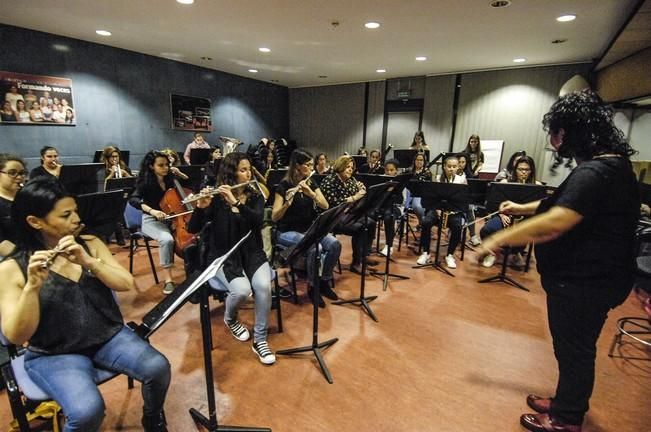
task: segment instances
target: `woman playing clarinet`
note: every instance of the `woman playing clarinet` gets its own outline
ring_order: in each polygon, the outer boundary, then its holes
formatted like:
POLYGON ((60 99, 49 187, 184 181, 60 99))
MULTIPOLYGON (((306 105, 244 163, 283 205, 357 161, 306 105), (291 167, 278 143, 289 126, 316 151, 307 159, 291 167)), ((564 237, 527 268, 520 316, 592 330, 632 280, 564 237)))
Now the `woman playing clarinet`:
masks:
POLYGON ((24 161, 18 156, 7 154, 0 154, 0 259, 9 255, 13 250, 16 243, 15 234, 15 230, 11 218, 11 207, 16 195, 23 185, 26 179, 27 173, 24 161))
POLYGON ((238 319, 238 311, 253 292, 255 303, 255 323, 253 329, 253 339, 252 350, 263 364, 272 365, 276 359, 267 342, 267 323, 271 305, 270 267, 263 249, 262 237, 263 213, 265 199, 258 190, 249 186, 238 186, 250 182, 252 178, 251 162, 246 154, 241 152, 232 152, 224 156, 216 184, 218 196, 214 198, 210 195, 197 201, 197 206, 188 224, 188 231, 198 233, 207 222, 212 222, 212 228, 206 241, 208 246, 208 258, 210 262, 226 253, 248 232, 253 233, 238 250, 232 254, 217 274, 216 278, 229 289, 225 304, 224 322, 233 336, 240 341, 247 341, 250 337, 249 331, 238 319))

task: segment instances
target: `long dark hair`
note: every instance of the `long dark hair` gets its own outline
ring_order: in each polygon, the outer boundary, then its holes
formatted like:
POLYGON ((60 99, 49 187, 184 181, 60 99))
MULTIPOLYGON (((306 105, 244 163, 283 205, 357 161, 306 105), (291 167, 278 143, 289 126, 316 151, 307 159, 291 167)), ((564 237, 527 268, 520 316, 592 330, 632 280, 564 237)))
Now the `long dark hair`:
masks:
POLYGON ((112 165, 110 165, 111 159, 111 155, 114 153, 118 153, 119 159, 119 165, 120 169, 124 170, 130 173, 129 169, 125 162, 122 160, 122 156, 120 151, 118 147, 114 146, 108 146, 103 149, 101 157, 101 161, 105 164, 105 177, 108 177, 112 171, 112 165))
POLYGON ((58 155, 58 151, 55 147, 49 146, 45 145, 47 146, 43 146, 40 150, 41 161, 41 165, 43 165, 45 153, 50 150, 55 150, 57 153, 58 155))
POLYGON ((512 171, 507 178, 507 182, 518 182, 517 171, 517 166, 522 163, 525 163, 529 165, 530 171, 525 183, 534 184, 536 183, 536 170, 534 160, 529 156, 521 156, 514 161, 512 171))
POLYGON ((470 158, 468 154, 464 152, 460 152, 456 154, 457 158, 457 159, 464 158, 466 162, 466 164, 464 168, 464 173, 467 179, 468 178, 474 178, 475 176, 470 166, 471 163, 470 158))
POLYGON ((11 210, 11 216, 16 232, 17 250, 25 250, 31 253, 37 250, 46 248, 40 232, 29 224, 26 219, 31 215, 40 218, 46 217, 53 209, 58 201, 65 198, 74 196, 66 191, 62 185, 57 179, 45 177, 39 177, 28 182, 17 194, 13 202, 11 210))
MULTIPOLYGON (((224 157, 216 181, 216 186, 227 185, 233 186, 233 185, 237 184, 236 174, 239 164, 242 160, 247 160, 251 165, 251 160, 247 154, 242 152, 231 152, 224 157)), ((250 193, 255 194, 261 193, 255 188, 248 185, 245 190, 250 193)), ((251 177, 253 180, 253 172, 251 177)))
POLYGON ((505 168, 507 173, 507 177, 510 177, 513 173, 514 168, 514 164, 516 160, 522 157, 527 156, 526 151, 522 150, 520 151, 514 152, 510 157, 507 164, 505 168))
POLYGON ((424 137, 424 133, 421 131, 417 131, 414 136, 411 146, 412 147, 416 146, 416 138, 419 137, 420 137, 422 141, 421 144, 423 146, 427 145, 427 144, 424 137))
POLYGON ((291 152, 289 163, 289 168, 286 175, 285 175, 284 179, 290 182, 294 187, 301 181, 300 176, 298 172, 298 166, 302 165, 313 159, 313 156, 308 152, 304 150, 300 149, 296 149, 291 152))
POLYGON ((464 150, 463 151, 464 153, 469 154, 473 153, 477 155, 481 155, 481 141, 479 136, 475 134, 472 134, 468 139, 467 144, 464 150), (473 138, 477 139, 477 141, 478 141, 476 150, 473 151, 471 147, 470 142, 473 138))
POLYGON ((559 156, 565 158, 577 158, 583 160, 588 160, 601 154, 613 153, 628 158, 637 152, 626 142, 623 132, 614 125, 612 108, 606 105, 596 93, 590 90, 568 93, 556 101, 544 116, 542 122, 544 130, 548 133, 555 134, 564 129, 563 140, 558 151, 559 156))
MULTIPOLYGON (((157 183, 157 179, 152 167, 158 157, 163 158, 169 163, 168 155, 160 151, 152 150, 145 154, 141 162, 140 169, 138 176, 136 187, 153 185, 157 183)), ((169 187, 172 182, 173 176, 170 169, 164 179, 166 184, 169 187)))

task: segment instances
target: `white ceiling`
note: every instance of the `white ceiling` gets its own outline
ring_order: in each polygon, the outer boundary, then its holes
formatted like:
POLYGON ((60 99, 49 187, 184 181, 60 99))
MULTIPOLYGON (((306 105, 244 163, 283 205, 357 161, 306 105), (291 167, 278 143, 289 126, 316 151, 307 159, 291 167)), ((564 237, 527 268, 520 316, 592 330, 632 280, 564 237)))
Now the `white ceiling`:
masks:
POLYGON ((195 0, 195 5, 185 6, 171 0, 0 0, 0 22, 126 49, 293 87, 318 85, 511 67, 515 57, 527 58, 526 66, 590 61, 600 57, 636 5, 636 0, 513 0, 510 6, 499 9, 491 8, 488 0, 230 0, 195 0), (577 20, 560 24, 554 18, 567 13, 577 14, 577 20), (382 26, 374 31, 363 28, 366 21, 378 21, 382 26), (108 38, 95 35, 97 28, 113 32, 108 38), (262 54, 257 48, 271 47, 272 53, 262 54), (568 39, 564 44, 551 44, 553 39, 568 39), (424 62, 414 61, 419 54, 429 58, 424 62), (259 70, 257 74, 248 73, 250 67, 259 70), (380 67, 388 71, 383 74, 375 73, 380 67), (202 55, 213 60, 201 60, 202 55))

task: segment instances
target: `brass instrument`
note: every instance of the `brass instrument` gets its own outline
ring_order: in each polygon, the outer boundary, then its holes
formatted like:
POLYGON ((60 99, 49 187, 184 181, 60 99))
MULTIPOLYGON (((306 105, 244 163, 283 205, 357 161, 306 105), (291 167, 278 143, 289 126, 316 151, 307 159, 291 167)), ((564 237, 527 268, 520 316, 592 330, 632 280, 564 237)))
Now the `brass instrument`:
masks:
POLYGON ((442 226, 441 230, 443 231, 447 230, 448 219, 451 212, 449 211, 443 211, 441 215, 442 219, 442 226))

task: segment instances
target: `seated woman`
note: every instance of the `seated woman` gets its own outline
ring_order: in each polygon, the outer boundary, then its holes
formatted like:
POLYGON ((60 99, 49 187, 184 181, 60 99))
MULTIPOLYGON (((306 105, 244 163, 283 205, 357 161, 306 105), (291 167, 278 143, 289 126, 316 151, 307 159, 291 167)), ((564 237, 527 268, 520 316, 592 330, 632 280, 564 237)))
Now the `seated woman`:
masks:
POLYGON ((112 292, 132 290, 135 286, 132 275, 117 262, 102 241, 92 236, 79 236, 80 222, 75 201, 55 179, 41 178, 28 183, 15 197, 12 212, 17 241, 17 252, 0 264, 0 277, 4 282, 0 294, 0 311, 3 333, 14 344, 28 343, 25 359, 25 369, 30 378, 61 406, 66 419, 64 431, 99 431, 105 412, 104 401, 94 381, 94 367, 122 373, 141 381, 144 402, 142 423, 145 431, 166 431, 163 413, 163 407, 170 380, 170 365, 166 358, 125 326, 112 292))
POLYGON ((518 151, 512 154, 507 163, 505 167, 495 176, 494 181, 497 182, 507 179, 513 176, 515 167, 516 160, 523 156, 527 156, 526 151, 522 150, 523 151, 518 151))
POLYGON ((189 177, 178 168, 178 167, 182 165, 181 159, 176 151, 169 148, 167 148, 160 151, 162 153, 167 156, 170 164, 170 170, 174 175, 180 179, 184 180, 188 180, 189 177))
POLYGON ((255 320, 252 349, 262 363, 269 365, 275 363, 276 359, 267 342, 267 321, 271 306, 270 267, 263 249, 261 229, 263 225, 263 212, 265 200, 258 190, 250 186, 234 188, 232 186, 248 182, 252 179, 251 164, 247 154, 239 152, 233 152, 226 155, 223 159, 216 185, 218 194, 214 199, 210 196, 197 201, 197 206, 188 224, 188 232, 198 233, 207 222, 213 222, 209 238, 205 239, 208 247, 208 261, 210 262, 228 252, 249 230, 253 233, 236 252, 232 254, 216 275, 220 283, 228 288, 225 306, 224 321, 233 336, 240 341, 247 341, 250 337, 249 331, 238 319, 238 311, 253 291, 255 306, 255 320))
POLYGON ((57 149, 51 146, 45 146, 40 149, 41 165, 38 167, 31 170, 29 178, 32 180, 38 177, 43 177, 57 178, 59 177, 62 164, 59 161, 59 155, 57 149))
POLYGON ((429 151, 429 148, 425 141, 423 132, 421 131, 417 131, 414 136, 413 140, 409 148, 412 150, 416 150, 420 152, 429 151))
POLYGON ((327 175, 332 172, 332 168, 328 165, 328 161, 326 153, 318 153, 314 159, 314 165, 315 173, 321 175, 327 175))
MULTIPOLYGON (((303 238, 305 233, 317 216, 317 208, 327 210, 329 206, 318 185, 313 179, 305 180, 312 172, 313 163, 311 153, 298 149, 291 152, 289 168, 285 177, 276 188, 275 196, 271 218, 277 225, 277 242, 281 245, 289 247, 295 245, 303 238)), ((321 240, 320 245, 321 266, 322 270, 319 284, 320 294, 337 301, 338 297, 331 287, 331 282, 333 278, 333 270, 338 261, 341 251, 341 243, 333 236, 329 234, 321 240)), ((307 255, 306 262, 310 299, 312 299, 312 288, 315 278, 314 255, 317 249, 311 248, 307 255)), ((325 302, 319 298, 319 306, 325 307, 325 302)))
MULTIPOLYGON (((454 253, 461 240, 463 217, 463 213, 450 213, 447 218, 447 226, 450 230, 450 235, 447 252, 445 259, 447 267, 454 269, 456 265, 454 253)), ((432 208, 427 210, 421 222, 421 234, 420 238, 422 251, 423 251, 417 262, 418 265, 425 265, 430 261, 431 257, 429 251, 431 240, 431 230, 438 220, 438 216, 432 208)), ((457 174, 458 168, 458 160, 457 156, 453 154, 443 160, 443 175, 438 176, 437 181, 444 183, 449 183, 466 184, 466 179, 457 174)))
MULTIPOLYGON (((394 193, 388 198, 380 211, 384 226, 386 243, 380 253, 385 256, 389 253, 389 248, 390 246, 391 256, 393 253, 393 248, 392 246, 395 235, 395 220, 400 217, 401 213, 398 207, 404 203, 404 199, 402 191, 398 193, 394 193)), ((385 175, 394 177, 398 174, 399 162, 394 159, 390 159, 385 162, 384 167, 385 175)))
POLYGON ((171 231, 170 223, 165 220, 167 214, 161 210, 160 203, 167 190, 175 187, 169 159, 167 155, 158 151, 150 151, 143 157, 135 189, 128 202, 133 206, 143 211, 141 228, 143 233, 159 242, 159 260, 164 272, 164 294, 171 294, 175 289, 172 272, 174 255, 175 241, 171 231))
POLYGON ((476 134, 472 134, 469 138, 466 146, 463 152, 469 155, 470 161, 470 170, 474 177, 478 177, 479 173, 483 167, 484 163, 484 154, 481 149, 480 137, 476 134))
POLYGON ((202 186, 214 185, 216 181, 218 172, 221 165, 222 160, 223 156, 220 147, 214 146, 216 147, 212 147, 211 160, 206 163, 206 167, 204 179, 202 186))
POLYGON ((13 250, 16 243, 16 234, 11 217, 11 208, 16 195, 21 188, 26 179, 27 173, 24 161, 20 157, 9 154, 0 154, 0 260, 4 257, 8 257, 13 250))
MULTIPOLYGON (((345 202, 350 203, 360 200, 366 193, 365 185, 353 178, 355 164, 352 157, 344 155, 337 158, 332 167, 334 171, 323 180, 320 188, 330 207, 334 207, 345 202)), ((368 217, 366 227, 363 218, 344 225, 340 224, 335 227, 334 232, 352 236, 352 261, 350 271, 360 274, 362 273, 362 259, 366 258, 364 250, 368 254, 372 243, 376 225, 374 220, 368 217), (367 228, 366 243, 364 245, 364 228, 367 228)), ((367 259, 368 265, 375 265, 379 262, 367 259)))
POLYGON ((105 181, 114 178, 121 178, 132 177, 131 171, 124 161, 121 158, 120 150, 114 146, 108 146, 103 149, 101 160, 105 165, 105 181))
MULTIPOLYGON (((131 171, 121 158, 120 150, 114 146, 108 146, 103 149, 101 160, 105 165, 104 179, 105 191, 106 189, 107 180, 115 178, 123 178, 132 177, 131 171)), ((121 246, 125 246, 125 241, 123 233, 123 227, 122 222, 116 222, 115 236, 117 244, 121 246)))
MULTIPOLYGON (((470 169, 470 158, 466 153, 462 152, 457 154, 457 156, 459 163, 457 174, 465 179, 477 178, 470 169)), ((467 215, 467 221, 472 224, 468 227, 471 238, 470 239, 470 245, 475 246, 481 244, 481 239, 476 233, 475 223, 474 225, 476 205, 470 203, 467 215)))
POLYGON ((381 160, 381 154, 379 150, 373 148, 368 154, 367 162, 358 168, 358 172, 364 174, 384 174, 384 170, 382 166, 381 160))
MULTIPOLYGON (((425 167, 425 155, 422 153, 418 153, 414 158, 409 173, 412 175, 411 180, 422 181, 432 181, 433 176, 431 171, 425 167)), ((408 203, 414 211, 419 221, 421 225, 426 212, 421 203, 421 197, 411 197, 411 203, 408 203)))
MULTIPOLYGON (((503 182, 530 184, 543 184, 536 180, 536 175, 535 164, 532 158, 528 156, 522 156, 514 160, 514 170, 508 178, 501 180, 503 182)), ((503 214, 499 214, 486 222, 480 231, 480 236, 483 239, 513 224, 514 220, 513 217, 503 214)), ((512 247, 513 265, 520 267, 524 266, 524 258, 522 257, 525 247, 512 247)), ((496 259, 496 255, 488 254, 481 262, 482 266, 487 267, 492 267, 496 259)))

